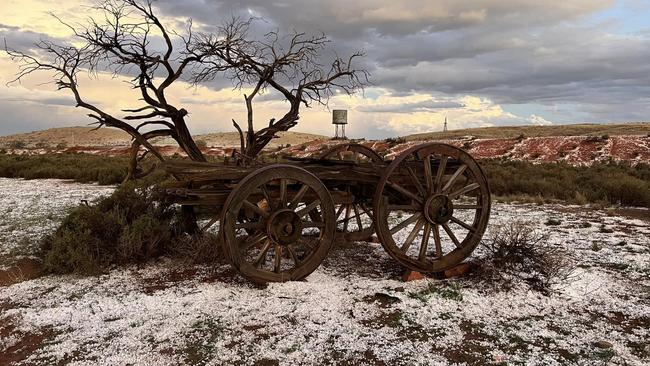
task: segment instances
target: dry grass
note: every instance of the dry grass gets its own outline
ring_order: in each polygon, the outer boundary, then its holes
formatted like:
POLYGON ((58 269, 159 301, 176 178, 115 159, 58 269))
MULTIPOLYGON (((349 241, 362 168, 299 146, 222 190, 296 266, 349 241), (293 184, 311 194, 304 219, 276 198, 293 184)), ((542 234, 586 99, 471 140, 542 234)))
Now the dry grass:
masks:
POLYGON ((480 268, 472 275, 475 279, 496 290, 510 290, 518 281, 522 281, 532 289, 546 294, 550 293, 556 285, 564 284, 571 280, 575 269, 574 255, 565 248, 549 242, 549 234, 535 228, 533 222, 515 221, 495 228, 492 232, 481 244, 487 253, 480 261, 480 268))

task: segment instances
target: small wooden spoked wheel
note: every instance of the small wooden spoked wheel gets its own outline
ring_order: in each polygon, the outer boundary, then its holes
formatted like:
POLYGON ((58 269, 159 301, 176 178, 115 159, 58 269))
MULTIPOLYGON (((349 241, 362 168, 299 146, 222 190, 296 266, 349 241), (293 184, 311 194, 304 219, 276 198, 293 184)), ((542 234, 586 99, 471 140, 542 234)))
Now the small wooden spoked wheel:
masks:
POLYGON ((331 196, 321 181, 314 175, 301 168, 287 165, 271 165, 254 171, 240 181, 227 198, 222 214, 222 233, 227 253, 234 267, 243 275, 257 282, 278 282, 303 279, 315 270, 326 256, 333 243, 335 230, 334 207, 331 196))
MULTIPOLYGON (((365 201, 359 198, 362 194, 354 194, 354 187, 349 186, 345 188, 355 197, 355 201, 350 204, 342 204, 337 206, 335 215, 337 222, 337 232, 342 235, 346 241, 364 241, 370 238, 375 231, 373 222, 372 205, 370 201, 365 201)), ((383 163, 383 159, 373 150, 363 145, 351 143, 347 143, 334 146, 320 155, 320 159, 340 161, 347 161, 359 163, 383 163)))
POLYGON ((413 270, 423 272, 436 272, 448 269, 456 265, 469 256, 479 243, 488 223, 490 211, 490 193, 487 181, 479 165, 469 154, 453 146, 437 143, 428 143, 408 149, 398 156, 385 170, 378 184, 374 197, 375 223, 378 236, 386 251, 401 264, 413 270))

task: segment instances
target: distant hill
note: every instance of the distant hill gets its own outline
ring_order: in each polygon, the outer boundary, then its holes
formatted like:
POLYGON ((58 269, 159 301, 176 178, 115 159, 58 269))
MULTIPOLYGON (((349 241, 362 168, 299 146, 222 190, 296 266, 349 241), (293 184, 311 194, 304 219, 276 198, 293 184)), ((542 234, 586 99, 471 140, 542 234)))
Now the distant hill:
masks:
POLYGON ((600 136, 607 135, 611 136, 626 135, 646 135, 650 134, 650 122, 641 122, 639 123, 609 124, 576 124, 541 126, 507 126, 474 128, 468 129, 452 130, 445 132, 434 132, 409 135, 404 137, 407 140, 445 140, 456 139, 470 136, 481 139, 496 138, 516 138, 522 135, 526 137, 578 136, 600 136))
MULTIPOLYGON (((96 130, 90 127, 63 127, 6 136, 0 136, 0 147, 6 148, 17 143, 24 144, 28 147, 55 147, 59 145, 85 147, 107 147, 128 146, 131 142, 130 136, 123 131, 113 128, 101 128, 96 130)), ((205 140, 208 146, 228 147, 239 146, 239 136, 235 131, 226 133, 213 133, 194 136, 196 140, 205 140)), ((269 145, 271 147, 289 144, 293 145, 327 137, 319 135, 295 132, 286 132, 278 134, 279 138, 273 140, 269 145)), ((174 145, 174 141, 170 139, 156 139, 153 144, 162 145, 174 145)))
POLYGON ((96 130, 90 127, 64 127, 11 135, 0 137, 0 146, 6 147, 12 143, 20 142, 26 144, 27 147, 44 146, 55 147, 60 144, 71 146, 122 146, 130 144, 130 136, 124 132, 120 130, 112 128, 103 128, 96 130))

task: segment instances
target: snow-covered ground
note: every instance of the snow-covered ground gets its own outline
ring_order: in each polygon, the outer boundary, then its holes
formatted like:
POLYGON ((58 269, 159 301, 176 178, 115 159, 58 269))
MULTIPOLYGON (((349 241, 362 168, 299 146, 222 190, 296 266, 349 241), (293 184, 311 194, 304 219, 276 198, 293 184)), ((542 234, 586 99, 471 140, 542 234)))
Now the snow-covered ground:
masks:
POLYGON ((20 257, 33 254, 39 239, 46 234, 54 230, 69 208, 77 205, 83 200, 91 201, 101 196, 110 194, 115 187, 73 183, 69 181, 53 179, 45 180, 28 180, 5 178, 0 178, 0 270, 6 267, 20 257))
MULTIPOLYGON (((0 288, 0 364, 135 364, 292 365, 296 364, 403 365, 492 364, 552 365, 557 364, 600 364, 641 365, 650 363, 650 224, 646 219, 634 219, 618 211, 597 210, 571 206, 494 204, 490 228, 515 220, 529 220, 551 234, 550 240, 574 250, 579 264, 573 280, 559 285, 549 297, 527 289, 523 284, 508 292, 487 291, 478 283, 469 279, 443 280, 428 279, 404 283, 400 280, 401 270, 378 244, 359 243, 334 249, 321 267, 304 281, 256 287, 248 283, 224 264, 209 266, 186 266, 166 259, 141 267, 120 268, 98 277, 48 276, 0 288), (596 348, 598 341, 612 343, 612 348, 596 348), (560 225, 547 226, 548 219, 558 220, 560 225)), ((0 252, 3 256, 28 255, 36 239, 54 227, 67 206, 108 193, 110 188, 53 181, 28 181, 1 179, 0 198, 5 214, 0 217, 0 252)), ((481 250, 475 251, 475 259, 481 256, 481 250)))

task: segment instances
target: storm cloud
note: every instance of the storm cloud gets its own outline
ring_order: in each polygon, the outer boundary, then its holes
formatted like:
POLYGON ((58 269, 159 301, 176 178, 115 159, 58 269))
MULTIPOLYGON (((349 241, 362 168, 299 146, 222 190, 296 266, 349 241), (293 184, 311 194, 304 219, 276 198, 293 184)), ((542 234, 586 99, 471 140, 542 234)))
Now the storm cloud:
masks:
MULTIPOLYGON (((213 26, 233 16, 259 18, 253 31, 259 35, 271 29, 316 33, 323 32, 332 38, 332 46, 343 56, 360 49, 367 53, 362 65, 370 71, 372 84, 363 96, 351 100, 335 96, 331 106, 351 109, 366 130, 358 130, 358 134, 376 137, 437 128, 446 115, 460 127, 508 124, 540 124, 589 121, 596 122, 649 120, 650 110, 650 5, 647 1, 625 0, 564 0, 560 2, 546 2, 535 0, 413 0, 409 1, 379 0, 320 0, 244 0, 238 1, 208 0, 161 1, 155 2, 161 15, 181 30, 191 17, 197 30, 210 31, 213 26)), ((27 47, 36 40, 52 36, 22 27, 3 19, 0 35, 19 47, 27 47)), ((223 93, 218 96, 182 96, 179 100, 195 107, 224 104, 240 105, 242 98, 231 93, 223 93)), ((205 86, 217 92, 233 88, 227 80, 218 80, 205 86)), ((278 106, 278 96, 268 93, 259 99, 259 103, 278 106)), ((310 120, 326 121, 327 110, 318 110, 310 120)), ((2 109, 17 105, 5 97, 2 109)), ((48 94, 49 99, 42 102, 56 104, 60 101, 48 94)), ((229 125, 230 118, 225 118, 224 126, 229 125)))

